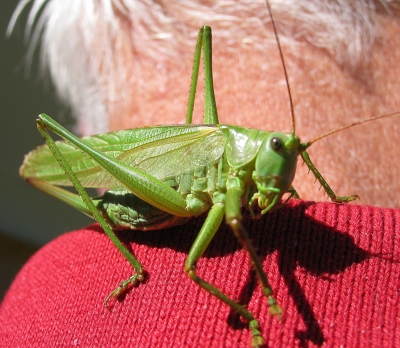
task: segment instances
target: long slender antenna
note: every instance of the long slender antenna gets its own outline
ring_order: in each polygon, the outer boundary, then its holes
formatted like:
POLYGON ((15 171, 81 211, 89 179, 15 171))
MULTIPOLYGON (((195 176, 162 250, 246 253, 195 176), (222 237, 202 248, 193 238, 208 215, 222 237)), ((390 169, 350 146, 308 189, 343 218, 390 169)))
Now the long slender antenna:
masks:
POLYGON ((317 141, 332 134, 336 133, 345 129, 358 125, 369 122, 375 120, 391 116, 398 114, 400 114, 400 111, 396 111, 398 112, 394 112, 371 117, 367 119, 359 121, 346 125, 334 130, 328 132, 322 135, 317 137, 309 142, 305 143, 306 147, 307 148, 317 141))
POLYGON ((285 62, 281 47, 279 38, 273 16, 269 1, 267 0, 266 1, 266 3, 271 20, 272 25, 279 52, 280 55, 283 68, 286 81, 286 85, 287 87, 290 104, 291 113, 292 119, 292 133, 295 134, 295 118, 294 109, 291 91, 285 62))

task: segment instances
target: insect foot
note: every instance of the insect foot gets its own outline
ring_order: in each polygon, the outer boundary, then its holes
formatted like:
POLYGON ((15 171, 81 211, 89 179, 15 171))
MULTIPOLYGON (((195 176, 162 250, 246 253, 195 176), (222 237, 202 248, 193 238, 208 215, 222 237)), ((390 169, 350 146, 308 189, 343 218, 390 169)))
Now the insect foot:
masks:
POLYGON ((359 197, 358 195, 352 195, 350 196, 345 196, 341 197, 337 196, 331 198, 332 202, 337 203, 344 203, 349 202, 360 198, 359 197))
POLYGON ((250 329, 252 333, 252 336, 251 347, 256 348, 262 347, 264 344, 264 340, 261 334, 258 321, 254 319, 255 320, 250 321, 249 326, 250 329))
POLYGON ((104 306, 107 307, 109 301, 111 297, 112 298, 118 299, 121 295, 127 292, 130 288, 135 286, 144 281, 144 275, 142 274, 134 274, 128 279, 121 282, 120 285, 107 296, 104 302, 104 306))
POLYGON ((281 319, 283 311, 281 307, 281 306, 278 305, 277 302, 274 297, 270 296, 268 296, 268 300, 269 312, 270 314, 277 317, 279 321, 281 319))

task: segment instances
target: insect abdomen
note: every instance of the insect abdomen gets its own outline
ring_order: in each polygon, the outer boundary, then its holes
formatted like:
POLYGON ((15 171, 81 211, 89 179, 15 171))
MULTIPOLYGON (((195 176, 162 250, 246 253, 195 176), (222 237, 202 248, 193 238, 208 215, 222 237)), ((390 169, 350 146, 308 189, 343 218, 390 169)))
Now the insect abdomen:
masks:
POLYGON ((99 209, 100 209, 109 221, 110 219, 115 229, 158 230, 186 223, 191 218, 183 217, 178 217, 165 212, 149 204, 122 187, 118 187, 106 191, 97 205, 99 209))

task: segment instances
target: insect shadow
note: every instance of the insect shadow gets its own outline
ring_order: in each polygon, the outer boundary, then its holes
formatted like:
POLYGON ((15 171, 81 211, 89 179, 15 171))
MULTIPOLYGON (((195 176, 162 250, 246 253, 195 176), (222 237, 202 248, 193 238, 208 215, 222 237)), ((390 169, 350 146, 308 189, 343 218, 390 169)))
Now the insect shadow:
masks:
MULTIPOLYGON (((298 311, 307 329, 294 332, 300 342, 300 346, 306 347, 310 341, 317 345, 322 345, 325 341, 324 335, 307 297, 295 276, 295 271, 299 266, 312 275, 328 277, 342 272, 347 268, 354 264, 360 263, 373 255, 357 246, 352 237, 343 232, 330 227, 308 215, 305 210, 316 203, 310 202, 297 201, 287 205, 276 211, 267 214, 258 220, 252 220, 247 213, 243 210, 243 224, 248 229, 250 238, 256 247, 261 260, 265 259, 268 254, 278 251, 279 270, 298 311)), ((119 231, 118 236, 127 247, 132 242, 158 248, 167 248, 181 252, 187 253, 204 221, 204 217, 200 217, 182 226, 159 231, 119 231)), ((242 248, 233 235, 229 227, 223 223, 203 257, 208 258, 219 257, 233 253, 242 248)), ((245 284, 237 298, 238 302, 245 306, 249 303, 258 282, 254 271, 249 270, 245 284)), ((248 326, 241 320, 239 315, 232 310, 228 318, 228 324, 234 329, 243 329, 248 326)))

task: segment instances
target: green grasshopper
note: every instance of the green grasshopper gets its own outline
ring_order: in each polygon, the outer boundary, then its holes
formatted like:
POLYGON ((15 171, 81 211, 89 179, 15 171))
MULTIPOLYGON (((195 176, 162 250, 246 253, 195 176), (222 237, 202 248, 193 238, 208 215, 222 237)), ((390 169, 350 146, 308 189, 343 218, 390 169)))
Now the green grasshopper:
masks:
MULTIPOLYGON (((291 185, 294 178, 298 156, 302 158, 333 202, 349 202, 359 197, 355 195, 340 197, 335 194, 310 160, 306 150, 315 141, 332 133, 351 126, 346 126, 305 143, 301 143, 295 132, 295 123, 292 106, 292 129, 290 133, 273 132, 219 124, 214 93, 212 71, 211 28, 205 25, 199 31, 196 47, 187 114, 185 125, 159 126, 118 131, 79 139, 44 113, 37 118, 37 126, 47 145, 40 146, 27 155, 20 169, 20 175, 33 186, 59 199, 98 221, 105 232, 136 271, 129 279, 123 281, 103 302, 106 306, 110 298, 117 298, 131 287, 144 280, 144 268, 120 241, 113 231, 119 229, 157 230, 182 224, 208 211, 207 217, 189 252, 184 268, 189 277, 207 291, 225 303, 247 320, 252 334, 252 346, 259 346, 264 344, 257 319, 245 308, 197 275, 196 264, 207 248, 225 216, 225 220, 248 253, 259 280, 271 314, 280 317, 283 311, 275 299, 262 265, 242 223, 241 207, 248 207, 253 218, 259 217, 282 206, 282 196, 289 193, 288 199, 299 196, 291 185), (193 125, 192 119, 200 61, 201 51, 203 51, 205 83, 204 125, 193 125), (101 197, 90 198, 84 187, 108 189, 101 197), (52 131, 66 140, 55 142, 47 131, 52 131), (72 185, 76 188, 78 195, 58 187, 72 185), (256 215, 255 208, 261 212, 256 215)), ((286 71, 273 18, 272 23, 286 75, 286 71)), ((388 116, 382 115, 358 123, 388 116)))

